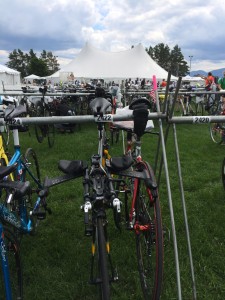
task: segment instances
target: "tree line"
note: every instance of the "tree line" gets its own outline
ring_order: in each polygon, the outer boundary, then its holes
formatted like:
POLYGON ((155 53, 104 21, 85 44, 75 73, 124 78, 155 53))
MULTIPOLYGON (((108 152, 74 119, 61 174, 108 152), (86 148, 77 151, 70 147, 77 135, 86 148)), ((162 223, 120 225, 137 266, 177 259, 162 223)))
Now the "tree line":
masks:
MULTIPOLYGON (((59 70, 59 64, 55 55, 50 51, 43 50, 38 58, 37 54, 31 48, 28 54, 19 49, 18 50, 14 49, 9 55, 9 61, 5 64, 10 68, 15 69, 21 73, 21 77, 23 78, 29 75, 34 74, 42 77, 50 75, 54 73, 59 70)), ((167 71, 171 70, 172 75, 177 76, 183 76, 187 74, 189 70, 188 66, 181 51, 181 48, 177 45, 170 49, 169 46, 162 43, 160 43, 154 47, 146 48, 146 52, 150 55, 155 62, 167 71)))
POLYGON ((173 49, 170 49, 169 46, 162 43, 160 43, 153 47, 146 48, 147 53, 151 56, 154 61, 164 69, 167 71, 171 71, 172 75, 177 76, 184 76, 189 72, 189 68, 187 63, 184 59, 184 57, 181 51, 181 48, 177 45, 174 46, 173 49))
POLYGON ((39 58, 32 48, 29 52, 30 53, 25 53, 19 49, 18 50, 14 49, 9 55, 9 61, 5 64, 10 68, 15 69, 21 73, 21 77, 23 78, 29 75, 34 74, 42 77, 50 75, 54 73, 59 70, 59 64, 57 60, 57 57, 53 55, 54 54, 50 51, 43 50, 40 55, 40 57, 39 58))

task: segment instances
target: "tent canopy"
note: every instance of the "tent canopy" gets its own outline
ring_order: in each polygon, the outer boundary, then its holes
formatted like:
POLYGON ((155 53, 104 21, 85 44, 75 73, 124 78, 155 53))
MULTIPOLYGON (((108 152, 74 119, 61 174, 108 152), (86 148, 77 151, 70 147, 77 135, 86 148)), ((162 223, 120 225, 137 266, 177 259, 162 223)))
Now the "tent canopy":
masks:
POLYGON ((182 81, 203 81, 205 80, 201 77, 197 77, 193 76, 193 77, 188 75, 184 77, 182 77, 182 81))
POLYGON ((0 73, 15 74, 19 75, 21 73, 17 71, 13 69, 12 69, 0 64, 0 73))
MULTIPOLYGON (((63 73, 67 73, 67 77, 71 72, 77 78, 100 78, 104 79, 106 78, 115 79, 138 78, 152 79, 153 75, 155 75, 157 79, 167 78, 168 74, 165 70, 158 65, 147 53, 143 46, 140 44, 128 50, 117 52, 108 52, 97 49, 88 43, 84 47, 75 59, 74 59, 67 65, 62 68, 59 72, 61 77, 63 73)), ((176 77, 172 77, 172 80, 176 79, 176 77)))
POLYGON ((0 64, 0 82, 3 82, 5 86, 6 85, 20 85, 20 80, 21 82, 20 76, 20 72, 16 71, 17 70, 12 69, 0 64))
POLYGON ((30 75, 23 78, 26 79, 33 79, 31 80, 36 79, 41 79, 41 77, 33 74, 30 75))

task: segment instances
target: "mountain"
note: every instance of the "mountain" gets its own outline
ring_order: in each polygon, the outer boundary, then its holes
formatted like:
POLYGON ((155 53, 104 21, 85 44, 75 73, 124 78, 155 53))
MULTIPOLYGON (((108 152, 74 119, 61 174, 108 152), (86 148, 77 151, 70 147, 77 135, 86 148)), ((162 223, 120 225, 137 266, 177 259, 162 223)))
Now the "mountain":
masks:
MULTIPOLYGON (((214 77, 220 77, 222 76, 224 71, 225 71, 225 68, 220 68, 222 69, 217 69, 210 71, 214 77)), ((190 76, 194 76, 198 75, 207 76, 208 72, 207 72, 203 70, 198 70, 194 71, 191 71, 191 72, 190 76)))

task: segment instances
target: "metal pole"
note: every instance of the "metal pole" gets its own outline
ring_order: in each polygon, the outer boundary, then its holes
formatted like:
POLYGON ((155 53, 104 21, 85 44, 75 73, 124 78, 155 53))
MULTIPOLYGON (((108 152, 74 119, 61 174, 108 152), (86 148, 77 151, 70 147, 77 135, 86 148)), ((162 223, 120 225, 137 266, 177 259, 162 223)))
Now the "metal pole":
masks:
MULTIPOLYGON (((168 168, 166 151, 164 137, 162 125, 162 120, 163 119, 159 118, 159 123, 160 135, 162 147, 162 154, 166 179, 167 188, 168 196, 168 202, 170 214, 171 223, 173 240, 174 249, 175 263, 176 269, 177 287, 178 299, 181 300, 182 298, 181 288, 180 273, 179 261, 178 252, 177 241, 175 225, 174 215, 172 199, 171 189, 170 185, 169 172, 168 168)), ((156 100, 157 112, 160 112, 159 100, 157 90, 155 91, 156 95, 156 100)))
POLYGON ((190 65, 189 76, 191 73, 191 63, 193 56, 194 55, 191 55, 189 56, 190 60, 190 65))
POLYGON ((186 234, 188 249, 190 264, 191 273, 192 281, 192 287, 193 299, 196 300, 197 298, 196 285, 195 280, 194 269, 192 252, 191 247, 190 237, 188 221, 186 207, 185 199, 184 194, 183 182, 181 168, 179 153, 178 143, 177 141, 176 124, 173 124, 174 141, 175 145, 176 160, 177 160, 178 173, 180 189, 182 205, 183 209, 184 219, 185 224, 186 234))

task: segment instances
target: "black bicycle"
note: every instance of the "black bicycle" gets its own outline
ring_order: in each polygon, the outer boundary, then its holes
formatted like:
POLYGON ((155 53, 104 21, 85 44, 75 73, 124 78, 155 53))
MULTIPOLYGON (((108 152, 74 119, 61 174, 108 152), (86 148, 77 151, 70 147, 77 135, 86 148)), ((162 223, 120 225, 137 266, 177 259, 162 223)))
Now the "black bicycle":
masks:
MULTIPOLYGON (((92 238, 90 273, 90 283, 99 287, 100 299, 109 300, 111 297, 111 283, 118 281, 118 273, 112 261, 108 233, 109 220, 107 216, 109 211, 113 211, 113 218, 117 229, 122 227, 120 225, 122 211, 121 202, 119 195, 122 189, 117 189, 118 185, 125 187, 129 180, 129 193, 131 202, 126 202, 126 212, 128 212, 128 205, 130 205, 130 213, 128 218, 129 228, 135 234, 137 246, 137 262, 144 299, 159 299, 161 294, 163 265, 163 233, 157 186, 152 169, 148 163, 138 158, 134 160, 132 156, 128 154, 117 157, 111 157, 109 153, 108 139, 106 134, 105 123, 112 122, 112 114, 106 114, 112 103, 100 95, 90 102, 90 107, 93 112, 97 125, 98 133, 98 152, 91 156, 90 165, 85 161, 79 160, 60 160, 58 165, 59 169, 63 174, 56 178, 46 178, 44 182, 44 188, 41 195, 48 195, 49 188, 62 183, 83 176, 84 203, 81 207, 84 214, 85 235, 92 238)), ((136 120, 136 132, 141 135, 141 131, 146 127, 140 119, 143 119, 143 110, 144 110, 145 121, 148 116, 148 111, 142 100, 137 101, 133 107, 136 120)), ((140 148, 140 143, 138 143, 136 148, 140 148)))
MULTIPOLYGON (((38 102, 36 103, 35 112, 36 114, 33 116, 40 117, 48 117, 54 115, 55 112, 53 102, 53 98, 51 102, 49 102, 49 98, 45 96, 46 92, 47 92, 47 88, 46 87, 44 88, 40 88, 39 90, 42 94, 42 96, 38 102)), ((43 125, 35 125, 35 132, 38 143, 42 143, 45 137, 46 138, 47 136, 48 144, 50 148, 54 146, 55 138, 55 129, 54 124, 47 124, 43 125)))

